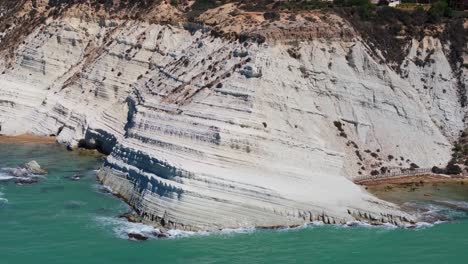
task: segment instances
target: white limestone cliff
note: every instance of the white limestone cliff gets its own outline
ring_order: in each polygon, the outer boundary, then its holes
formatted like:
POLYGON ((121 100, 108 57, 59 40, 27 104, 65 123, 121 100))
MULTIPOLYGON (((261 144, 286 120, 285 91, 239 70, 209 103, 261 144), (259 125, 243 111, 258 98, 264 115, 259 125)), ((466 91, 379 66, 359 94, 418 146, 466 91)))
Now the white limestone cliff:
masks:
POLYGON ((382 222, 401 223, 414 219, 395 206, 373 197, 360 187, 352 183, 353 177, 386 167, 409 167, 410 162, 424 168, 444 164, 450 159, 452 143, 463 128, 465 111, 458 101, 456 80, 439 39, 430 37, 413 41, 400 74, 382 62, 358 35, 351 38, 318 38, 302 41, 240 42, 214 36, 202 30, 192 33, 177 26, 154 24, 133 20, 91 20, 70 17, 48 20, 33 31, 14 51, 13 61, 0 61, 0 133, 10 135, 26 133, 57 136, 58 141, 73 147, 81 146, 97 148, 109 155, 99 175, 100 179, 139 211, 147 222, 156 222, 172 228, 207 230, 229 227, 296 225, 318 220, 334 223, 363 219, 382 222), (427 57, 431 60, 423 66, 415 62, 417 57, 423 60, 427 57))

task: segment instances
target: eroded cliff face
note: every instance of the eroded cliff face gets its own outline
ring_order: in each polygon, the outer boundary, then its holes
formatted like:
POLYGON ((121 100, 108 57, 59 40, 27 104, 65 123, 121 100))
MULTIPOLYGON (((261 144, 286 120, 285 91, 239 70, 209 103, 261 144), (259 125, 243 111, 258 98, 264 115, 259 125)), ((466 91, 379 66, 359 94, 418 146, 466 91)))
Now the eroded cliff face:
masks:
MULTIPOLYGON (((316 13, 315 22, 329 25, 328 35, 317 29, 307 32, 303 26, 288 28, 307 38, 299 39, 288 38, 287 30, 273 31, 265 41, 252 38, 242 41, 219 36, 207 28, 189 31, 180 26, 127 19, 102 19, 78 15, 71 10, 68 15, 48 19, 39 25, 0 62, 0 133, 10 135, 26 133, 57 136, 58 141, 72 147, 98 148, 109 155, 99 175, 101 180, 135 207, 147 222, 160 224, 172 228, 207 230, 230 227, 295 225, 317 220, 336 224, 357 219, 400 224, 414 219, 391 204, 376 199, 350 181, 356 176, 391 167, 408 168, 412 162, 423 168, 446 164, 451 157, 452 144, 464 128, 465 109, 461 107, 455 74, 446 56, 447 45, 431 36, 412 41, 399 73, 383 62, 383 58, 354 32, 349 24, 335 15, 325 21, 316 13)), ((206 13, 206 19, 214 19, 214 14, 206 13)), ((300 18, 294 23, 308 23, 300 18)))

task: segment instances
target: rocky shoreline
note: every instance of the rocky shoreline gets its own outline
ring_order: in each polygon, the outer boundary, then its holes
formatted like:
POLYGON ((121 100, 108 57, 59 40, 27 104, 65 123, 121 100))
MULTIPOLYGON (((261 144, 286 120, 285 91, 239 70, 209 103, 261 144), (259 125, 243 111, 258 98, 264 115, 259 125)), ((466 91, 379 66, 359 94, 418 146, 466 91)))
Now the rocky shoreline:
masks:
POLYGON ((370 185, 366 187, 369 192, 380 198, 396 204, 413 215, 417 215, 420 220, 426 222, 448 221, 455 220, 443 214, 439 214, 437 210, 453 210, 461 212, 468 212, 468 185, 465 180, 431 181, 423 181, 419 180, 414 182, 384 183, 377 185, 370 185))
POLYGON ((19 165, 14 168, 4 168, 0 169, 0 181, 14 181, 16 185, 34 184, 39 182, 40 178, 47 174, 47 171, 40 166, 35 160, 19 165))
MULTIPOLYGON (((295 228, 305 225, 321 223, 321 224, 354 226, 362 224, 367 224, 377 226, 389 224, 404 228, 414 228, 419 220, 423 220, 428 221, 433 223, 438 221, 447 220, 446 218, 419 219, 417 218, 409 219, 405 217, 389 215, 382 215, 380 218, 370 213, 358 211, 353 211, 349 210, 348 213, 353 219, 338 220, 323 213, 316 216, 310 215, 301 216, 304 220, 309 219, 299 224, 263 226, 255 226, 255 228, 260 230, 264 229, 269 230, 295 228), (382 216, 386 217, 384 221, 382 216)), ((148 212, 139 212, 137 207, 135 207, 135 197, 131 198, 133 202, 129 200, 118 192, 111 191, 111 193, 131 206, 136 210, 118 216, 132 223, 141 223, 153 226, 157 230, 149 235, 156 238, 166 238, 171 237, 169 230, 173 229, 191 231, 197 231, 204 230, 193 227, 182 226, 162 218, 157 221, 152 220, 148 222, 148 212)), ((468 180, 463 177, 419 177, 406 177, 404 179, 393 179, 367 185, 368 187, 372 188, 371 193, 380 188, 384 188, 388 191, 401 191, 398 189, 404 189, 413 186, 410 190, 413 191, 425 184, 438 184, 457 183, 463 186, 468 180)), ((13 173, 12 176, 18 177, 26 174, 43 175, 48 173, 37 162, 33 161, 20 165, 16 168, 17 174, 13 173), (20 176, 18 172, 23 172, 20 176)), ((132 232, 128 232, 129 239, 143 241, 150 239, 148 235, 132 232)), ((98 173, 97 177, 103 186, 108 186, 109 182, 108 177, 98 173)), ((466 210, 466 208, 442 202, 437 203, 456 209, 466 210)), ((218 229, 206 230, 203 231, 217 232, 224 229, 218 229)), ((36 137, 34 142, 41 142, 40 137, 36 137)), ((13 142, 14 137, 8 141, 13 142)), ((18 143, 21 143, 22 138, 18 143)))
MULTIPOLYGON (((407 212, 413 215, 417 215, 416 222, 406 220, 399 224, 388 222, 383 223, 378 221, 371 216, 359 212, 356 216, 356 220, 343 223, 327 223, 324 219, 298 225, 262 226, 254 227, 258 230, 279 230, 292 228, 296 228, 307 225, 333 225, 354 227, 363 225, 380 226, 385 226, 389 224, 399 228, 412 229, 427 225, 456 220, 436 210, 431 206, 426 208, 424 202, 429 202, 433 205, 441 206, 443 210, 448 209, 460 212, 468 212, 468 185, 463 181, 420 181, 388 184, 390 183, 369 186, 369 191, 380 198, 400 205, 407 212), (403 194, 403 200, 396 198, 397 197, 401 198, 403 194), (463 201, 456 201, 457 198, 463 201), (455 201, 450 200, 455 198, 455 201)), ((118 216, 132 223, 143 223, 152 225, 146 221, 136 212, 132 211, 118 216)), ((158 231, 151 237, 158 238, 171 238, 171 233, 161 225, 153 225, 158 231)), ((128 238, 134 240, 148 240, 151 236, 139 234, 129 233, 128 238)), ((221 230, 211 230, 211 232, 222 231, 221 230)))
MULTIPOLYGON (((189 231, 214 231, 221 230, 225 228, 238 228, 242 226, 212 227, 214 226, 190 226, 179 223, 171 219, 170 214, 166 213, 163 218, 152 214, 154 209, 143 207, 142 200, 149 199, 146 195, 151 195, 147 191, 142 194, 134 190, 134 185, 126 179, 124 175, 117 176, 116 174, 122 174, 117 172, 110 173, 108 169, 101 169, 97 176, 101 184, 109 188, 114 195, 128 204, 135 210, 131 213, 127 213, 120 216, 131 222, 137 222, 154 226, 162 230, 175 229, 189 231)), ((402 213, 402 215, 382 214, 376 214, 371 212, 349 209, 347 211, 347 217, 342 219, 327 215, 325 212, 314 214, 311 211, 300 213, 287 224, 271 225, 259 225, 251 226, 260 229, 276 229, 292 227, 296 227, 317 222, 333 225, 354 225, 355 222, 364 222, 373 225, 381 225, 390 224, 402 227, 414 225, 417 219, 406 213, 402 213)))

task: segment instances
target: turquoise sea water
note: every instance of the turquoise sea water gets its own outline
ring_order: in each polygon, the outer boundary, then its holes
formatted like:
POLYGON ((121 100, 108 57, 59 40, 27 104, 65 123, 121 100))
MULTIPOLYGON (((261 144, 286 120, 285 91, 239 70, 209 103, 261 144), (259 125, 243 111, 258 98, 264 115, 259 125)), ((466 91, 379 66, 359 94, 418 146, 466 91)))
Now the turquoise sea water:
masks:
MULTIPOLYGON (((38 144, 0 144, 0 168, 11 167, 35 159, 50 172, 39 184, 18 186, 12 182, 0 182, 0 264, 45 263, 115 264, 122 263, 290 263, 438 263, 468 263, 468 221, 466 212, 445 210, 457 220, 428 227, 405 229, 381 227, 310 226, 296 229, 269 231, 239 230, 208 235, 204 234, 182 236, 172 239, 154 239, 143 242, 131 241, 125 238, 126 231, 145 229, 142 225, 126 223, 115 216, 129 210, 125 204, 111 195, 101 192, 95 178, 93 170, 98 168, 101 162, 99 158, 66 151, 62 146, 38 144), (78 182, 67 178, 76 174, 83 176, 78 182)), ((464 198, 458 194, 457 199, 464 198)))

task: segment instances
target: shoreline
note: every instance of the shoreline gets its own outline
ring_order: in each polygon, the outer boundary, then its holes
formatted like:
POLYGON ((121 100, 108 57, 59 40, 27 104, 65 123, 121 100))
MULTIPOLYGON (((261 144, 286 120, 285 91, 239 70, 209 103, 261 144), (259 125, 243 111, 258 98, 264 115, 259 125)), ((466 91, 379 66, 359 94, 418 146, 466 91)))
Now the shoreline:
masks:
POLYGON ((368 192, 379 199, 398 205, 404 211, 417 217, 419 222, 435 223, 439 221, 449 222, 461 219, 465 219, 468 215, 468 178, 454 178, 443 176, 425 177, 410 177, 414 179, 397 179, 390 181, 380 181, 380 184, 369 185, 364 187, 368 192), (457 214, 448 214, 447 210, 457 211, 457 214), (464 217, 459 215, 464 213, 464 217))
POLYGON ((372 186, 401 185, 428 183, 458 183, 463 184, 468 183, 468 176, 456 176, 456 177, 445 175, 420 175, 418 176, 410 176, 389 178, 375 179, 363 181, 355 184, 360 185, 365 187, 372 186))
MULTIPOLYGON (((379 189, 383 187, 386 192, 390 191, 392 186, 396 187, 392 192, 398 192, 396 189, 408 187, 408 185, 418 185, 425 183, 458 183, 461 185, 468 184, 468 177, 464 176, 455 177, 446 175, 433 174, 431 175, 425 175, 398 177, 366 180, 355 184, 363 186, 367 190, 368 187, 375 190, 368 190, 373 195, 383 200, 390 201, 384 197, 379 197, 379 189)), ((30 143, 53 144, 58 144, 55 136, 40 136, 29 134, 22 134, 15 136, 8 136, 0 135, 0 144, 5 143, 30 143)), ((154 223, 149 222, 140 215, 137 214, 132 220, 125 216, 131 214, 125 214, 118 216, 121 218, 125 218, 130 222, 142 223, 163 230, 178 229, 164 226, 154 225, 154 223)), ((272 230, 286 228, 296 228, 304 224, 286 224, 284 225, 262 226, 256 226, 255 229, 261 229, 272 230)), ((358 222, 366 223, 373 226, 381 226, 392 222, 380 222, 370 221, 374 219, 367 219, 355 216, 355 221, 350 221, 351 224, 357 221, 358 222)), ((116 197, 135 209, 121 194, 110 192, 116 197)), ((79 152, 86 152, 86 154, 99 153, 95 150, 85 150, 78 148, 79 152)), ((326 221, 325 217, 322 221, 316 219, 324 224, 338 224, 340 223, 327 222, 328 216, 326 221)), ((97 176, 98 180, 102 186, 108 186, 97 176)), ((406 224, 394 224, 395 226, 402 227, 406 227, 406 224)), ((409 226, 414 225, 410 220, 409 226)), ((313 221, 305 224, 310 224, 316 221, 313 221)), ((349 225, 346 221, 343 225, 349 225)), ((194 231, 190 227, 189 231, 194 231)), ((211 231, 215 231, 220 229, 217 229, 211 231)), ((408 213, 408 211, 402 210, 408 213)))
POLYGON ((57 143, 56 141, 56 137, 54 136, 40 136, 29 134, 20 134, 22 135, 10 136, 0 135, 0 144, 3 143, 42 143, 53 144, 57 143))
MULTIPOLYGON (((0 144, 41 144, 54 145, 63 146, 65 150, 66 148, 64 145, 56 141, 56 136, 41 136, 30 134, 22 134, 15 136, 10 136, 0 135, 0 144)), ((92 149, 78 148, 70 149, 68 150, 73 151, 81 155, 87 155, 99 157, 105 157, 108 156, 100 152, 96 149, 92 149)))

